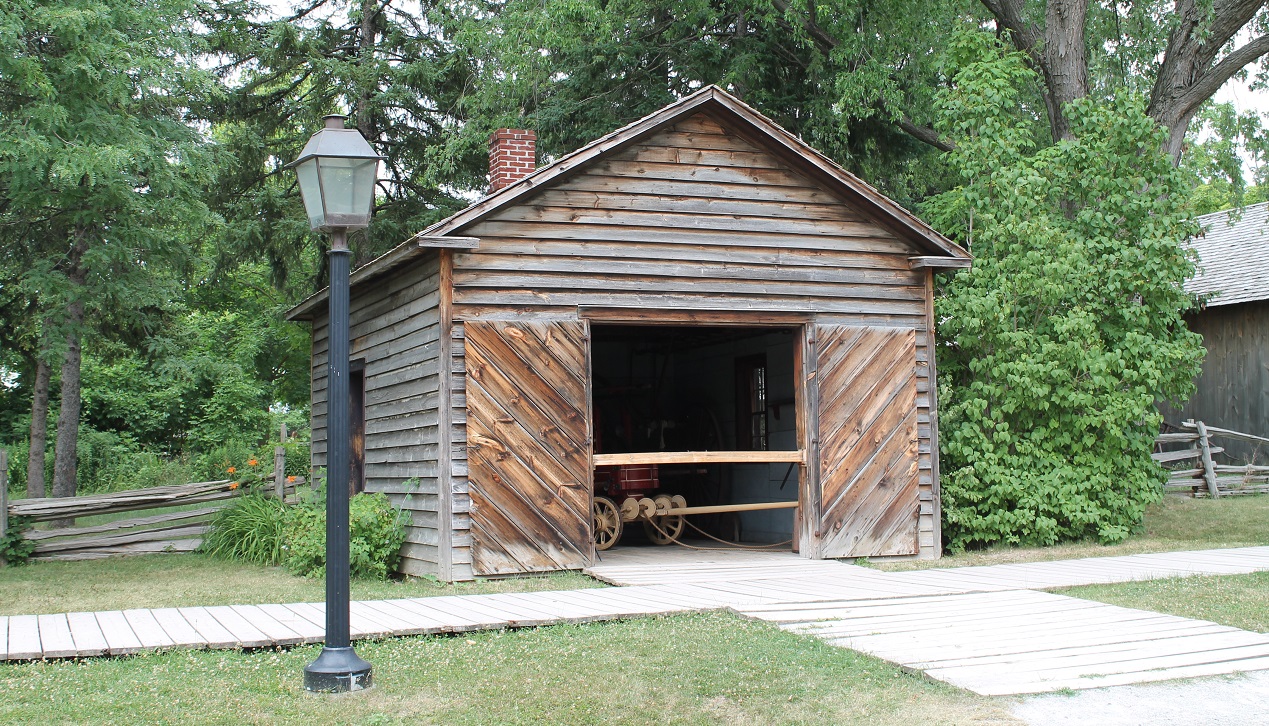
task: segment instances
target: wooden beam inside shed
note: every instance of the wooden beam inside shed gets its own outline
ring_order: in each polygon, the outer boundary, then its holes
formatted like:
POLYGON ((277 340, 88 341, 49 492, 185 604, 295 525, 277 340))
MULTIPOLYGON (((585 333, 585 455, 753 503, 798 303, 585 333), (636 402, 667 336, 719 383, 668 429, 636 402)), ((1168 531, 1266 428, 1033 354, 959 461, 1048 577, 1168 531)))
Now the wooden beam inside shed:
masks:
POLYGON ((714 505, 672 508, 667 511, 670 516, 683 515, 698 515, 720 513, 730 513, 752 511, 783 509, 796 509, 799 505, 799 501, 783 501, 779 502, 769 502, 725 505, 714 505))
POLYGON ((594 466, 630 465, 635 464, 699 464, 724 463, 804 463, 805 453, 802 449, 793 451, 728 451, 644 452, 613 454, 594 454, 593 459, 594 466))

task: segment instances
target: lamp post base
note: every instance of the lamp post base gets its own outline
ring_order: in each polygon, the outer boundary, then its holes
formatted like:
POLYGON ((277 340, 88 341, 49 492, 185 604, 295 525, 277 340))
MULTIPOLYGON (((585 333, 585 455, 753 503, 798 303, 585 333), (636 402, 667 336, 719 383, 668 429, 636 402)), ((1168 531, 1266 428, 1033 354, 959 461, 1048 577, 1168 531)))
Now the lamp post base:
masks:
POLYGON ((372 684, 372 665, 358 656, 351 647, 324 647, 317 659, 304 668, 304 685, 306 690, 312 692, 340 693, 368 689, 372 684))

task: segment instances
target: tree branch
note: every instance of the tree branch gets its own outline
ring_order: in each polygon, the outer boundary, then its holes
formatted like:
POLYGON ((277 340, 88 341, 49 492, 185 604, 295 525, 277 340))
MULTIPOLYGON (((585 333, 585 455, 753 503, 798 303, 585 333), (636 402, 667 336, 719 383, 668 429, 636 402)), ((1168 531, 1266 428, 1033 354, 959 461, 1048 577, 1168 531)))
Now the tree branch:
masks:
MULTIPOLYGON (((802 22, 802 27, 814 42, 817 48, 826 55, 841 44, 834 36, 817 23, 812 5, 810 11, 802 22)), ((787 14, 791 6, 787 0, 773 0, 774 7, 782 13, 787 14)), ((809 0, 809 5, 816 0, 809 0)))
POLYGON ((919 126, 906 117, 902 117, 896 122, 900 129, 914 138, 944 152, 949 152, 955 149, 955 145, 945 140, 931 128, 919 126))
POLYGON ((1217 92, 1221 86, 1240 70, 1269 53, 1269 35, 1258 37, 1229 54, 1214 66, 1197 77, 1178 100, 1182 113, 1191 112, 1217 92))

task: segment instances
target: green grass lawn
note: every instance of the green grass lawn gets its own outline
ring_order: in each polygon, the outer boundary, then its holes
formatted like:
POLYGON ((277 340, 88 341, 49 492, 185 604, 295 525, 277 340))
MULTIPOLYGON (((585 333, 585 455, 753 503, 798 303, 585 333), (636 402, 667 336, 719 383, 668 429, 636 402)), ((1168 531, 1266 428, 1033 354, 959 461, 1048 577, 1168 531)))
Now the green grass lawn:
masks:
POLYGON ((1070 543, 1049 547, 998 547, 946 556, 938 560, 876 561, 871 564, 886 571, 972 566, 1198 549, 1226 548, 1269 544, 1269 495, 1257 495, 1208 499, 1193 499, 1170 496, 1147 509, 1143 531, 1133 535, 1124 543, 1106 546, 1094 541, 1070 543))
POLYGON ((375 665, 375 687, 367 692, 335 697, 302 692, 302 669, 318 652, 316 646, 248 653, 221 651, 181 651, 124 658, 0 665, 0 721, 8 723, 104 723, 607 724, 1016 724, 997 702, 906 673, 874 658, 720 612, 585 625, 358 643, 357 651, 375 665))
MULTIPOLYGON (((26 614, 200 605, 320 602, 325 597, 323 580, 294 577, 282 569, 227 561, 200 554, 157 554, 73 562, 34 562, 24 566, 0 568, 0 615, 26 614)), ((443 584, 427 579, 408 578, 401 581, 352 581, 352 599, 381 599, 602 587, 600 583, 578 573, 561 573, 548 576, 443 584)))
POLYGON ((1063 588, 1055 591, 1061 594, 1117 605, 1200 619, 1262 633, 1269 632, 1269 572, 1258 572, 1253 574, 1171 578, 1151 581, 1063 588))

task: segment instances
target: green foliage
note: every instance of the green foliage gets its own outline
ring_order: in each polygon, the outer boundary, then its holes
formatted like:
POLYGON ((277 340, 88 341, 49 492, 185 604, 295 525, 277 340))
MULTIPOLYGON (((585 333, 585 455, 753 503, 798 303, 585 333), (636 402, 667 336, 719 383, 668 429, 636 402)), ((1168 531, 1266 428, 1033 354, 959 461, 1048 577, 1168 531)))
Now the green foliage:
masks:
MULTIPOLYGON (((35 542, 24 537, 24 533, 31 528, 31 520, 26 517, 18 517, 8 516, 6 533, 4 537, 0 539, 0 560, 10 565, 21 565, 26 564, 30 556, 34 551, 36 546, 35 542)), ((7 513, 0 513, 0 516, 7 516, 7 513)))
POLYGON ((1265 201, 1269 192, 1269 132, 1264 125, 1267 115, 1256 112, 1239 112, 1230 103, 1208 103, 1196 116, 1188 135, 1185 151, 1181 161, 1181 169, 1190 176, 1195 189, 1190 200, 1193 212, 1200 215, 1265 201), (1248 166, 1252 174, 1252 185, 1247 183, 1245 170, 1248 166))
MULTIPOLYGON (((405 524, 403 516, 382 493, 359 493, 349 500, 350 564, 351 577, 358 578, 384 579, 395 570, 405 538, 405 524)), ((320 496, 291 509, 287 524, 285 568, 295 574, 308 577, 324 577, 326 532, 325 501, 320 496)))
MULTIPOLYGON (((307 577, 321 577, 325 575, 326 505, 323 488, 306 491, 298 504, 288 505, 262 492, 264 484, 252 472, 244 472, 242 487, 245 493, 216 515, 202 548, 206 552, 219 557, 268 566, 281 565, 294 574, 307 577)), ((405 538, 405 521, 402 512, 394 508, 383 493, 360 493, 349 501, 350 573, 353 578, 385 579, 395 570, 405 538)))
POLYGON ((285 554, 284 543, 289 517, 288 506, 279 500, 260 493, 248 493, 235 499, 216 515, 202 545, 202 550, 215 556, 257 564, 271 566, 281 564, 285 554))
POLYGON ((1194 267, 1179 243, 1195 230, 1184 210, 1189 185, 1161 151, 1162 133, 1133 97, 1101 103, 1085 99, 1067 107, 1075 138, 1037 150, 1035 125, 1017 100, 1032 73, 1020 56, 1006 53, 976 37, 960 37, 958 44, 973 44, 973 59, 956 73, 953 85, 940 95, 941 131, 958 142, 951 158, 964 184, 930 202, 926 214, 939 228, 968 244, 975 255, 974 267, 949 279, 935 307, 943 346, 938 350, 944 530, 952 550, 998 543, 1044 544, 1090 536, 1117 543, 1140 523, 1144 506, 1160 497, 1163 472, 1149 457, 1160 420, 1155 400, 1188 396, 1202 356, 1199 337, 1187 331, 1179 314, 1191 304, 1180 285, 1194 267))

